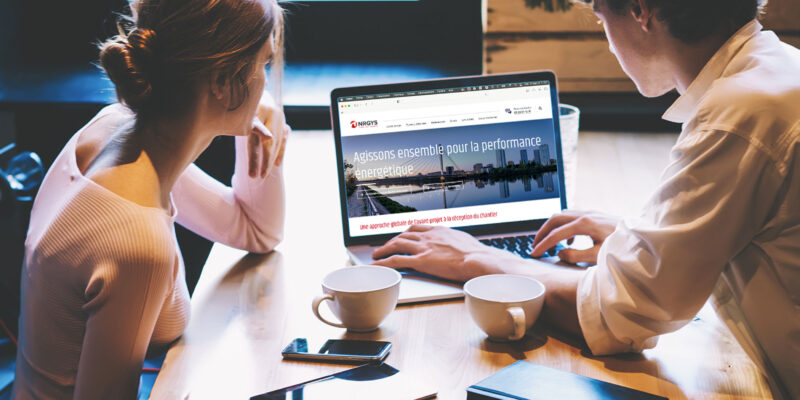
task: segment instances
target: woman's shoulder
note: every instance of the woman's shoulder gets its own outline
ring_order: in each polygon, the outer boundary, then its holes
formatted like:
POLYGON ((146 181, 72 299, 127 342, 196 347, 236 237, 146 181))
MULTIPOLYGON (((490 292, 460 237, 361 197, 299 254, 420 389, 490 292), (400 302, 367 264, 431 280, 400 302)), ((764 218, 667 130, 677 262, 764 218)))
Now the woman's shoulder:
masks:
POLYGON ((46 224, 39 239, 27 244, 34 250, 31 254, 39 264, 87 266, 109 263, 116 265, 129 264, 142 268, 149 267, 157 269, 166 268, 171 275, 177 252, 170 219, 164 212, 154 209, 148 209, 131 204, 96 185, 86 181, 63 205, 46 224))
POLYGON ((116 103, 106 106, 101 110, 80 130, 74 136, 74 149, 77 162, 81 169, 86 166, 86 161, 94 158, 100 151, 111 133, 127 121, 131 121, 134 116, 128 108, 121 104, 116 103))
POLYGON ((127 119, 133 117, 134 113, 130 109, 124 105, 120 103, 113 103, 106 106, 99 111, 92 119, 89 123, 90 124, 94 121, 102 119, 127 119))
POLYGON ((135 116, 131 110, 124 105, 118 103, 114 103, 104 107, 72 137, 85 141, 87 137, 96 136, 98 131, 102 132, 112 130, 119 126, 123 122, 131 120, 135 116))

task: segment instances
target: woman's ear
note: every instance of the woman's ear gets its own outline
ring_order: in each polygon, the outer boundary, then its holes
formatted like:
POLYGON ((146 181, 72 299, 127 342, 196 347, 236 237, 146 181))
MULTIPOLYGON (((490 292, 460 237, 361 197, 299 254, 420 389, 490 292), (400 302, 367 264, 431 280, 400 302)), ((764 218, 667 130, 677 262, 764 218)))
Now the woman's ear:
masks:
POLYGON ((653 16, 652 10, 647 0, 634 0, 631 9, 631 14, 633 17, 645 32, 649 32, 651 27, 651 23, 653 16))
POLYGON ((220 101, 227 101, 226 97, 230 92, 230 87, 231 83, 229 77, 228 77, 220 72, 216 72, 211 75, 210 89, 212 97, 220 101))

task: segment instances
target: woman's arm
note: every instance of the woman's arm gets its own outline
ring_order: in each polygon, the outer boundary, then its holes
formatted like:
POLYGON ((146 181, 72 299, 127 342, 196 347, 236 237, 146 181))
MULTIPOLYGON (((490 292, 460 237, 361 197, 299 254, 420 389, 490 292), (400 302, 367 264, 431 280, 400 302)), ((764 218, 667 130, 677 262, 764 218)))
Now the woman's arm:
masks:
POLYGON ((265 157, 259 154, 260 146, 253 146, 253 137, 235 137, 236 159, 235 170, 231 187, 224 185, 204 172, 194 164, 190 165, 177 182, 173 190, 173 197, 178 209, 177 222, 209 240, 253 252, 264 253, 271 251, 282 239, 284 219, 284 188, 281 161, 287 130, 282 112, 272 105, 261 105, 259 115, 264 118, 273 136, 265 162, 261 160, 253 162, 254 158, 265 157), (267 172, 265 178, 259 173, 263 170, 267 172), (265 108, 272 109, 264 113, 265 108))
POLYGON ((107 265, 97 267, 85 290, 86 304, 82 307, 88 316, 79 360, 74 392, 75 399, 136 399, 142 365, 158 316, 173 283, 176 269, 174 253, 166 250, 169 237, 164 237, 166 243, 159 246, 163 251, 156 251, 157 247, 143 255, 127 256, 119 262, 110 261, 107 265))

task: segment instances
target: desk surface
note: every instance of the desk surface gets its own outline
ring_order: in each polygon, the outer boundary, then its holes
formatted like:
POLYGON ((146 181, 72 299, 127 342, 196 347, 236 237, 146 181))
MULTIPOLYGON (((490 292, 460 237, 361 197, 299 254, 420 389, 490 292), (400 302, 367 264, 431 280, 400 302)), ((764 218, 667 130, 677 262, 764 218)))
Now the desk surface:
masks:
MULTIPOLYGON (((327 272, 345 266, 347 258, 342 242, 338 202, 332 134, 325 131, 299 131, 292 134, 286 154, 287 208, 285 239, 271 255, 251 255, 218 244, 214 246, 192 299, 192 318, 183 338, 170 349, 152 392, 152 399, 239 399, 349 368, 338 365, 282 361, 279 351, 295 337, 307 337, 313 347, 329 338, 377 339, 391 341, 395 345, 386 362, 399 369, 427 379, 437 387, 440 399, 464 399, 466 387, 520 359, 676 399, 689 398, 772 398, 756 368, 708 305, 702 309, 697 318, 679 331, 662 336, 657 347, 637 354, 593 358, 581 344, 540 324, 521 342, 510 344, 491 343, 469 317, 462 301, 398 307, 376 332, 355 335, 319 322, 310 311, 311 299, 321 291, 320 281, 327 272)), ((575 206, 620 214, 634 213, 653 189, 677 135, 581 132, 578 159, 578 185, 575 206)))

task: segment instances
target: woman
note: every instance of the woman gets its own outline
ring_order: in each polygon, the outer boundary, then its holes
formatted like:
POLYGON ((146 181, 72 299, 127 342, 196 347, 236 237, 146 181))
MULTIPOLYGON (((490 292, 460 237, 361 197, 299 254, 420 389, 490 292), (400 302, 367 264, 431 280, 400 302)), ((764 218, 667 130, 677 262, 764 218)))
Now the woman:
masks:
POLYGON ((22 288, 22 312, 14 398, 124 399, 136 397, 142 363, 148 348, 170 343, 179 337, 188 323, 189 303, 181 254, 175 238, 174 221, 213 241, 259 253, 268 252, 281 240, 284 208, 281 160, 287 127, 279 107, 265 93, 267 63, 274 58, 273 73, 280 76, 282 12, 274 0, 139 0, 132 2, 131 29, 101 45, 100 64, 115 85, 120 103, 105 108, 71 139, 51 167, 36 198, 27 239, 22 288), (236 165, 232 188, 222 185, 191 164, 217 135, 235 135, 236 165))

